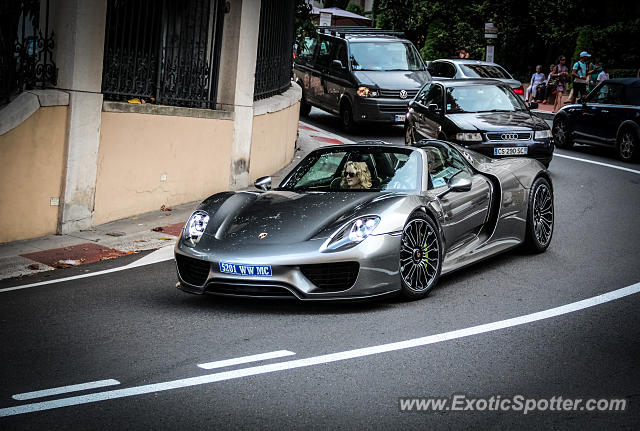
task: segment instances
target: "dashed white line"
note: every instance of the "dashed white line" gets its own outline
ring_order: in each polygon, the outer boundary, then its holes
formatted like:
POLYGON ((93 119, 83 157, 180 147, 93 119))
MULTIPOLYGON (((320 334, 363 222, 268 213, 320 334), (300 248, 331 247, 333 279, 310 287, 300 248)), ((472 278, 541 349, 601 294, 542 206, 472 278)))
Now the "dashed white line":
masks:
POLYGON ((12 395, 12 398, 16 400, 26 400, 68 393, 99 388, 108 386, 119 385, 119 381, 112 379, 106 379, 108 380, 103 380, 59 387, 12 395))
POLYGON ((578 161, 594 164, 611 168, 629 172, 637 174, 640 174, 640 170, 636 170, 629 168, 601 162, 566 155, 554 152, 554 157, 560 157, 578 161))
POLYGON ((397 342, 295 360, 257 366, 172 381, 115 390, 48 401, 34 403, 0 409, 0 417, 22 414, 127 397, 177 389, 281 371, 369 356, 382 353, 407 349, 499 330, 555 317, 592 307, 638 293, 640 292, 640 282, 630 286, 583 300, 558 307, 522 316, 490 323, 433 335, 397 342))
POLYGON ((200 364, 197 366, 204 369, 212 369, 219 368, 246 363, 278 358, 288 356, 294 355, 296 353, 285 350, 276 351, 229 359, 200 364))

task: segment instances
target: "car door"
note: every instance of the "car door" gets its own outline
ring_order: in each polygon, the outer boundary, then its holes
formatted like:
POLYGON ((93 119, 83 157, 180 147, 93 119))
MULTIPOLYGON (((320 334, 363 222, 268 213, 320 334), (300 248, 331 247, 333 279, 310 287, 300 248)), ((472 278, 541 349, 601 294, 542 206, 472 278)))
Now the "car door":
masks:
POLYGON ((315 94, 320 83, 320 75, 315 66, 315 56, 318 45, 316 38, 306 37, 303 43, 298 47, 298 51, 295 59, 294 74, 298 83, 300 83, 303 89, 303 94, 306 101, 316 104, 317 102, 315 94))
POLYGON ((335 40, 332 52, 332 59, 330 64, 326 66, 326 71, 323 76, 325 91, 323 94, 323 104, 329 109, 339 113, 341 95, 345 92, 345 88, 350 85, 349 76, 349 68, 346 42, 339 40, 335 40))
POLYGON ((457 245, 464 243, 476 236, 487 220, 489 213, 492 194, 492 185, 483 175, 475 173, 460 154, 452 148, 443 144, 435 144, 424 147, 427 154, 427 166, 429 178, 429 189, 437 196, 436 200, 441 209, 443 234, 449 250, 457 245), (470 191, 460 192, 450 191, 443 195, 448 190, 451 179, 458 176, 467 177, 471 180, 471 187, 470 191))
POLYGON ((417 132, 416 138, 422 137, 429 138, 438 138, 443 118, 444 106, 444 89, 442 85, 438 83, 432 83, 425 85, 414 101, 410 105, 410 113, 414 122, 415 131, 417 132))
POLYGON ((335 57, 337 45, 337 39, 328 37, 320 39, 318 53, 316 59, 316 66, 319 73, 320 82, 315 93, 318 104, 323 108, 330 111, 337 112, 337 108, 330 103, 329 85, 332 80, 333 71, 332 66, 332 62, 335 57))
POLYGON ((587 101, 585 111, 589 114, 583 115, 584 127, 591 136, 591 138, 596 140, 601 143, 612 145, 616 145, 616 137, 618 129, 624 118, 624 111, 623 106, 625 98, 625 90, 624 85, 617 83, 610 83, 606 82, 592 95, 592 99, 587 101))

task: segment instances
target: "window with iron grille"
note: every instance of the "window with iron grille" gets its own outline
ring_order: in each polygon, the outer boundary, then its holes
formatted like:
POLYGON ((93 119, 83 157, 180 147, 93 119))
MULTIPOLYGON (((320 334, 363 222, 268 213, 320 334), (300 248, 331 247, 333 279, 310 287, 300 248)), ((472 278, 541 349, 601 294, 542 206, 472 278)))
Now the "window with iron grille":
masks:
POLYGON ((260 24, 254 90, 254 100, 264 99, 283 92, 291 86, 293 43, 293 30, 294 0, 261 0, 260 24))
POLYGON ((25 90, 36 88, 43 88, 55 85, 57 78, 57 68, 52 59, 52 51, 54 47, 54 38, 53 31, 49 31, 49 1, 30 0, 20 1, 0 1, 0 104, 7 102, 15 95, 25 90))
POLYGON ((108 0, 103 70, 102 91, 106 100, 123 101, 135 98, 167 105, 200 108, 216 108, 218 71, 224 10, 224 0, 108 0))

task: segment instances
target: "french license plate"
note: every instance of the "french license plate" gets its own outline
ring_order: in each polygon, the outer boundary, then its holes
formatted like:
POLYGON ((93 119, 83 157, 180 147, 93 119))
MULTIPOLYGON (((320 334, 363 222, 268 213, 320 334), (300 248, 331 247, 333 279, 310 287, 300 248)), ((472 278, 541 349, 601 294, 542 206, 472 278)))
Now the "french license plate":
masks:
POLYGON ((404 122, 405 118, 405 115, 395 115, 395 122, 404 122))
POLYGON ((242 264, 238 264, 223 262, 219 262, 220 273, 222 273, 246 276, 272 276, 272 271, 270 265, 258 265, 242 264))
POLYGON ((496 155, 504 155, 508 156, 513 155, 525 155, 529 152, 527 147, 505 147, 503 148, 494 148, 494 150, 493 154, 496 155))

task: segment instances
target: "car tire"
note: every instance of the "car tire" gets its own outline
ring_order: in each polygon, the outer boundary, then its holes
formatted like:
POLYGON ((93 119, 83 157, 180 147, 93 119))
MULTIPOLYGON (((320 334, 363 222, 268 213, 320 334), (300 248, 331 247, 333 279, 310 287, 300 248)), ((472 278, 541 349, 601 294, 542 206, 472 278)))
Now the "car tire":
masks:
POLYGON ((538 177, 534 182, 530 190, 527 211, 525 239, 524 244, 524 249, 531 253, 540 253, 545 251, 548 247, 552 238, 554 223, 554 211, 553 190, 548 180, 543 177, 538 177))
POLYGON ((425 214, 420 212, 411 216, 406 223, 402 233, 399 260, 399 267, 401 286, 400 294, 404 300, 417 300, 425 297, 437 283, 441 272, 443 252, 443 245, 439 230, 435 222, 425 214))
POLYGON ((413 127, 408 123, 405 126, 405 145, 410 146, 415 144, 415 135, 413 131, 413 127))
POLYGON ((300 116, 304 116, 304 117, 308 116, 311 110, 311 105, 307 103, 304 99, 304 96, 303 96, 300 103, 300 116))
POLYGON ((633 162, 638 160, 638 155, 640 152, 638 148, 639 144, 638 134, 634 130, 627 128, 622 130, 618 137, 617 144, 617 155, 620 160, 626 162, 633 162))
POLYGON ((341 124, 344 131, 353 131, 355 127, 351 105, 347 102, 343 102, 341 105, 340 112, 341 124))
POLYGON ((567 120, 561 117, 556 117, 553 124, 552 132, 554 139, 555 145, 559 148, 565 149, 569 149, 573 147, 573 139, 572 139, 567 120))

